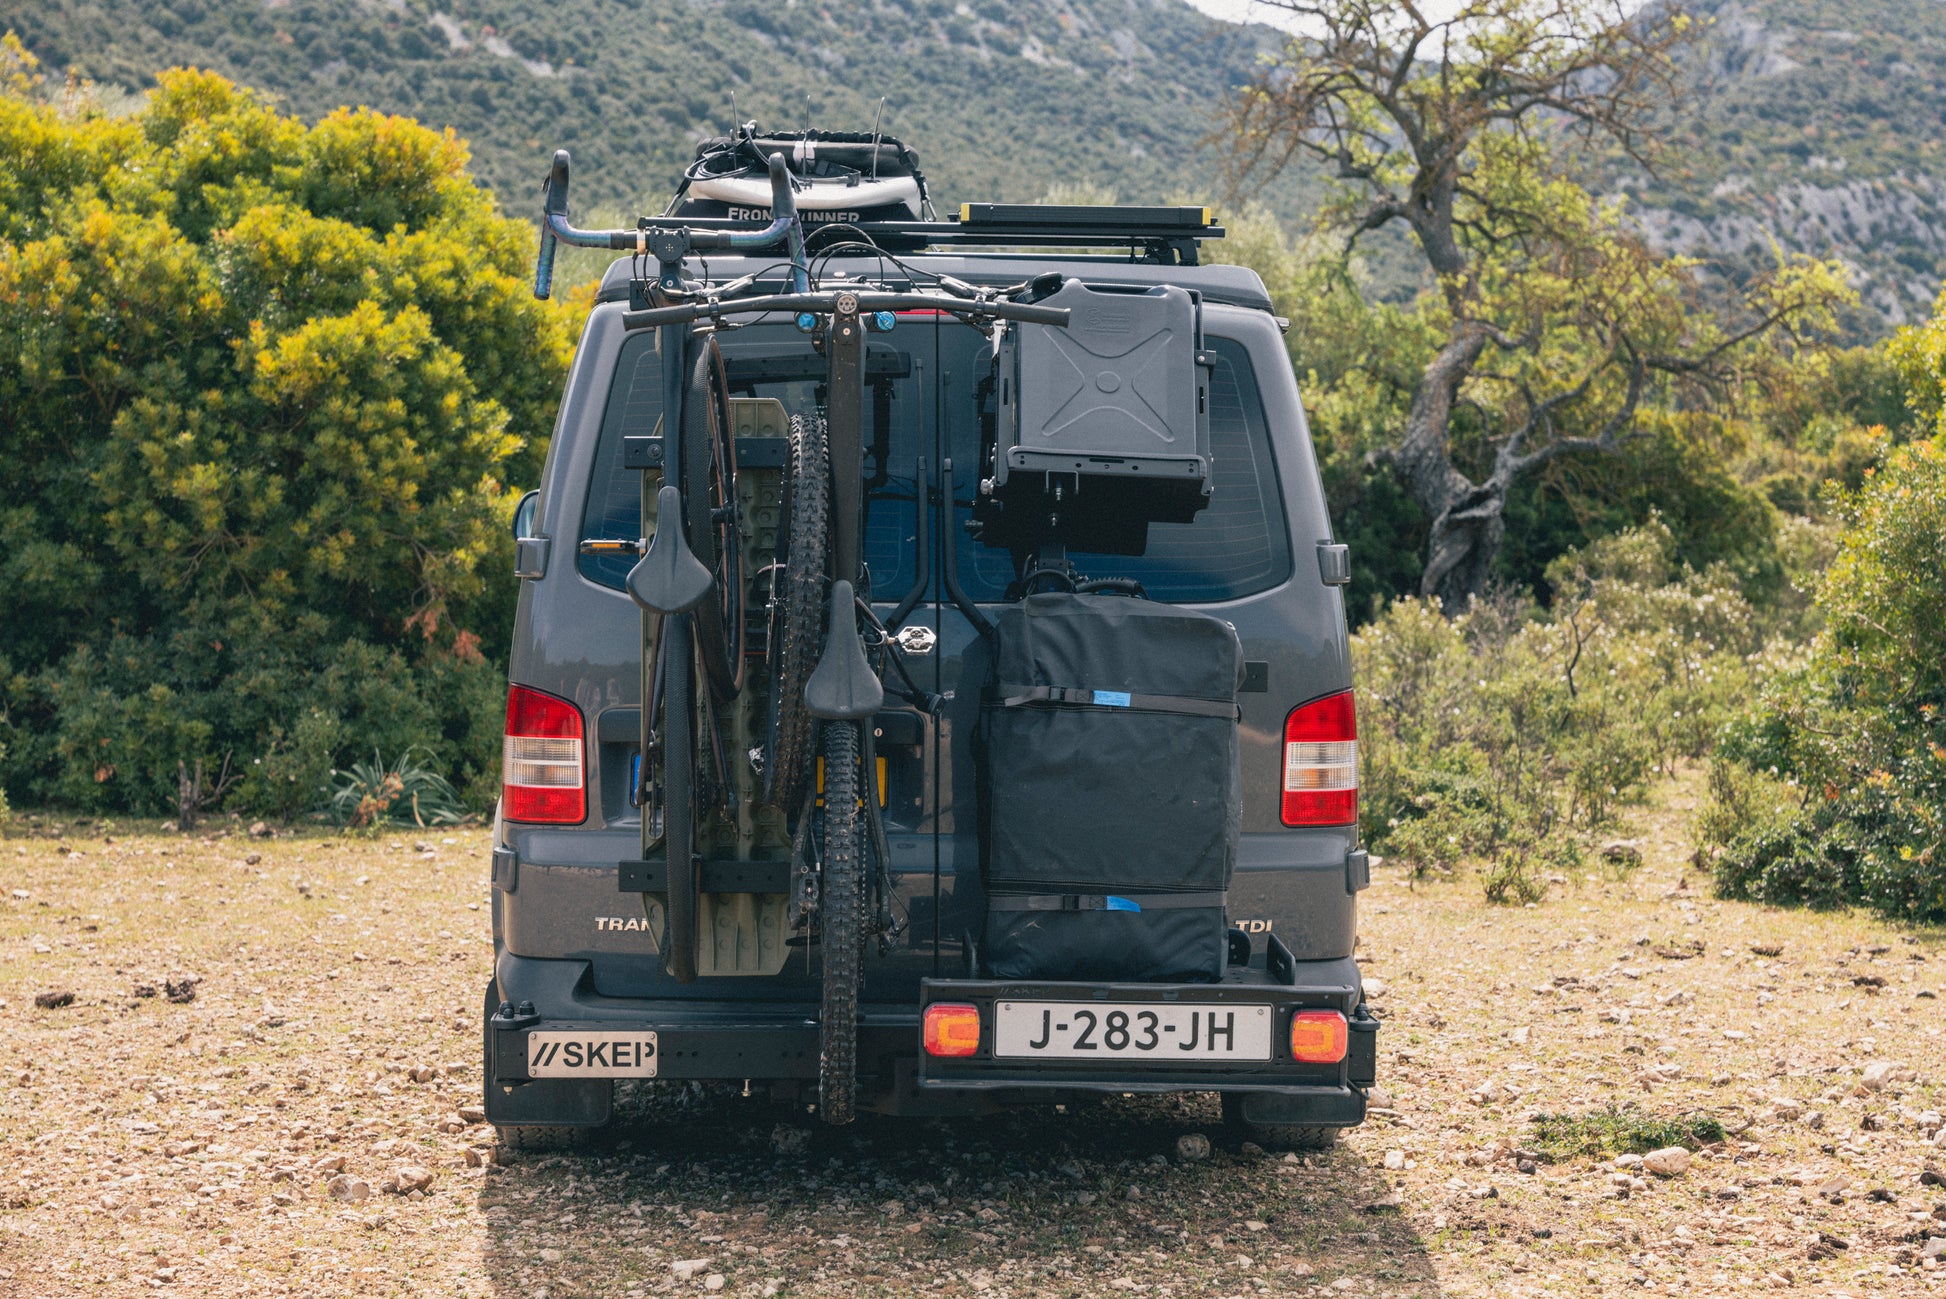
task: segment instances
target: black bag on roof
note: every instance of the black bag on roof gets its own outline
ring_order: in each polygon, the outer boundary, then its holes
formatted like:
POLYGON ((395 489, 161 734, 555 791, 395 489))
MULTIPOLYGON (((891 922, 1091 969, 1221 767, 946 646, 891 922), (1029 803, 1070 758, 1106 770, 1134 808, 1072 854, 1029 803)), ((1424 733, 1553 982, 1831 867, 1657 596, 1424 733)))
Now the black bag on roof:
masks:
POLYGON ((1052 593, 1032 595, 998 614, 979 733, 981 860, 988 905, 983 964, 991 977, 1149 981, 1218 981, 1226 964, 1226 894, 1235 865, 1241 817, 1237 692, 1243 656, 1231 624, 1195 611, 1123 596, 1052 593))

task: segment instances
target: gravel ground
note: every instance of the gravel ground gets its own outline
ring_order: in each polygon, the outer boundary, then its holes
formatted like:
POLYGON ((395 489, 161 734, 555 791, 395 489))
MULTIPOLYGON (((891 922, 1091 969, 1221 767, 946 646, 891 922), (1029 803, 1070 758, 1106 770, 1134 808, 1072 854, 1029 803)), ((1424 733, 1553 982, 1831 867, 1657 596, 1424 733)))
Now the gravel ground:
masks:
POLYGON ((182 835, 129 825, 14 823, 0 862, 0 1296, 131 1293, 572 1296, 662 1293, 1229 1296, 1794 1292, 1946 1295, 1946 1262, 1922 1257, 1946 1226, 1940 1123, 1946 951, 1938 931, 1908 932, 1862 916, 1794 914, 1714 901, 1681 863, 1687 782, 1643 820, 1645 866, 1625 880, 1581 876, 1534 909, 1488 908, 1471 881, 1410 888, 1387 868, 1365 900, 1363 957, 1381 987, 1380 1108, 1333 1153, 1304 1157, 1261 1152, 1221 1128, 1213 1096, 1114 1100, 1083 1110, 951 1123, 868 1118, 839 1133, 733 1092, 651 1087, 623 1095, 619 1121, 578 1151, 500 1152, 479 1119, 478 1008, 489 965, 482 832, 355 838, 182 835), (1595 1156, 1535 1160, 1534 1113, 1579 1115, 1618 1107, 1667 1119, 1707 1111, 1729 1130, 1673 1176, 1595 1156))

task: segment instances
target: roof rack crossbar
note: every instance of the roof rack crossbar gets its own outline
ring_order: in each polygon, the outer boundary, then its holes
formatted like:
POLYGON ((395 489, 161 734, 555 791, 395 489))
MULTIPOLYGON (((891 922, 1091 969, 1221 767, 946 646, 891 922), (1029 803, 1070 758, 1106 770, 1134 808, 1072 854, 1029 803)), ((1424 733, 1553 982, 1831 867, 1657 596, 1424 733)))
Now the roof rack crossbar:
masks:
MULTIPOLYGON (((928 247, 1037 247, 1130 249, 1163 263, 1196 265, 1199 241, 1224 237, 1225 231, 1207 207, 1055 205, 963 203, 957 221, 868 221, 831 224, 831 229, 851 232, 891 251, 911 251, 928 247)), ((723 218, 641 217, 636 226, 643 231, 669 227, 733 231, 760 228, 763 222, 723 218)), ((820 232, 813 213, 807 213, 807 237, 815 239, 820 232)))

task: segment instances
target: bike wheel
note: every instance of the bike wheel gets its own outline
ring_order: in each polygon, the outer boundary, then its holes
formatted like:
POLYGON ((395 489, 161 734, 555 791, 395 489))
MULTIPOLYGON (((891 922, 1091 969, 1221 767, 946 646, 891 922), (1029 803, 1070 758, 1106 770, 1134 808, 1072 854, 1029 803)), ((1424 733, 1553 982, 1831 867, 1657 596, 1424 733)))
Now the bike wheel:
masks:
POLYGON ((820 913, 822 928, 820 947, 823 974, 820 1022, 819 1110, 827 1124, 848 1124, 854 1116, 857 1063, 858 998, 862 980, 862 956, 867 895, 859 798, 859 723, 827 721, 822 729, 825 765, 823 886, 820 913))
POLYGON ((683 411, 683 487, 689 547, 716 578, 711 597, 694 612, 697 651, 713 692, 721 699, 732 699, 741 688, 744 663, 744 582, 736 482, 735 440, 728 402, 729 393, 720 345, 712 334, 698 347, 683 411))
POLYGON ((668 615, 663 630, 664 641, 662 694, 664 779, 663 846, 667 872, 667 941, 664 954, 664 970, 679 983, 690 983, 696 978, 696 915, 698 886, 695 852, 695 809, 694 805, 696 742, 692 698, 695 687, 690 615, 668 615))
POLYGON ((822 648, 825 617, 824 581, 828 543, 829 488, 824 424, 819 418, 792 417, 790 424, 778 566, 774 569, 769 612, 768 663, 771 693, 765 760, 765 802, 794 814, 802 803, 810 780, 814 724, 804 700, 804 691, 822 648))

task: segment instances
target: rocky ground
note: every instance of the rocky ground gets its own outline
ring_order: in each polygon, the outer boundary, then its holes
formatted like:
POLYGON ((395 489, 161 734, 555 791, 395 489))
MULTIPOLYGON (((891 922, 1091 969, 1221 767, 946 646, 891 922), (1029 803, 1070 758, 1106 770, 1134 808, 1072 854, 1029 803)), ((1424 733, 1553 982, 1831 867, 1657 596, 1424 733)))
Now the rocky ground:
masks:
POLYGON ((1237 1296, 1790 1292, 1946 1295, 1946 1220, 1942 937, 1859 916, 1783 913, 1717 901, 1684 865, 1683 785, 1643 818, 1643 867, 1565 879, 1534 909, 1488 908, 1470 879, 1413 888, 1386 867, 1365 902, 1363 954, 1385 1020, 1375 1117, 1327 1156, 1265 1154, 1222 1129, 1213 1097, 1114 1100, 1083 1111, 960 1123, 868 1119, 840 1133, 734 1093, 645 1089, 625 1094, 619 1123, 577 1152, 501 1153, 479 1119, 478 1012, 488 961, 483 832, 255 839, 237 825, 185 836, 147 826, 15 821, 0 855, 0 1295, 249 1294, 628 1296, 647 1293, 1237 1296), (1694 1153, 1614 1157, 1638 1138, 1683 1131, 1694 1153))

